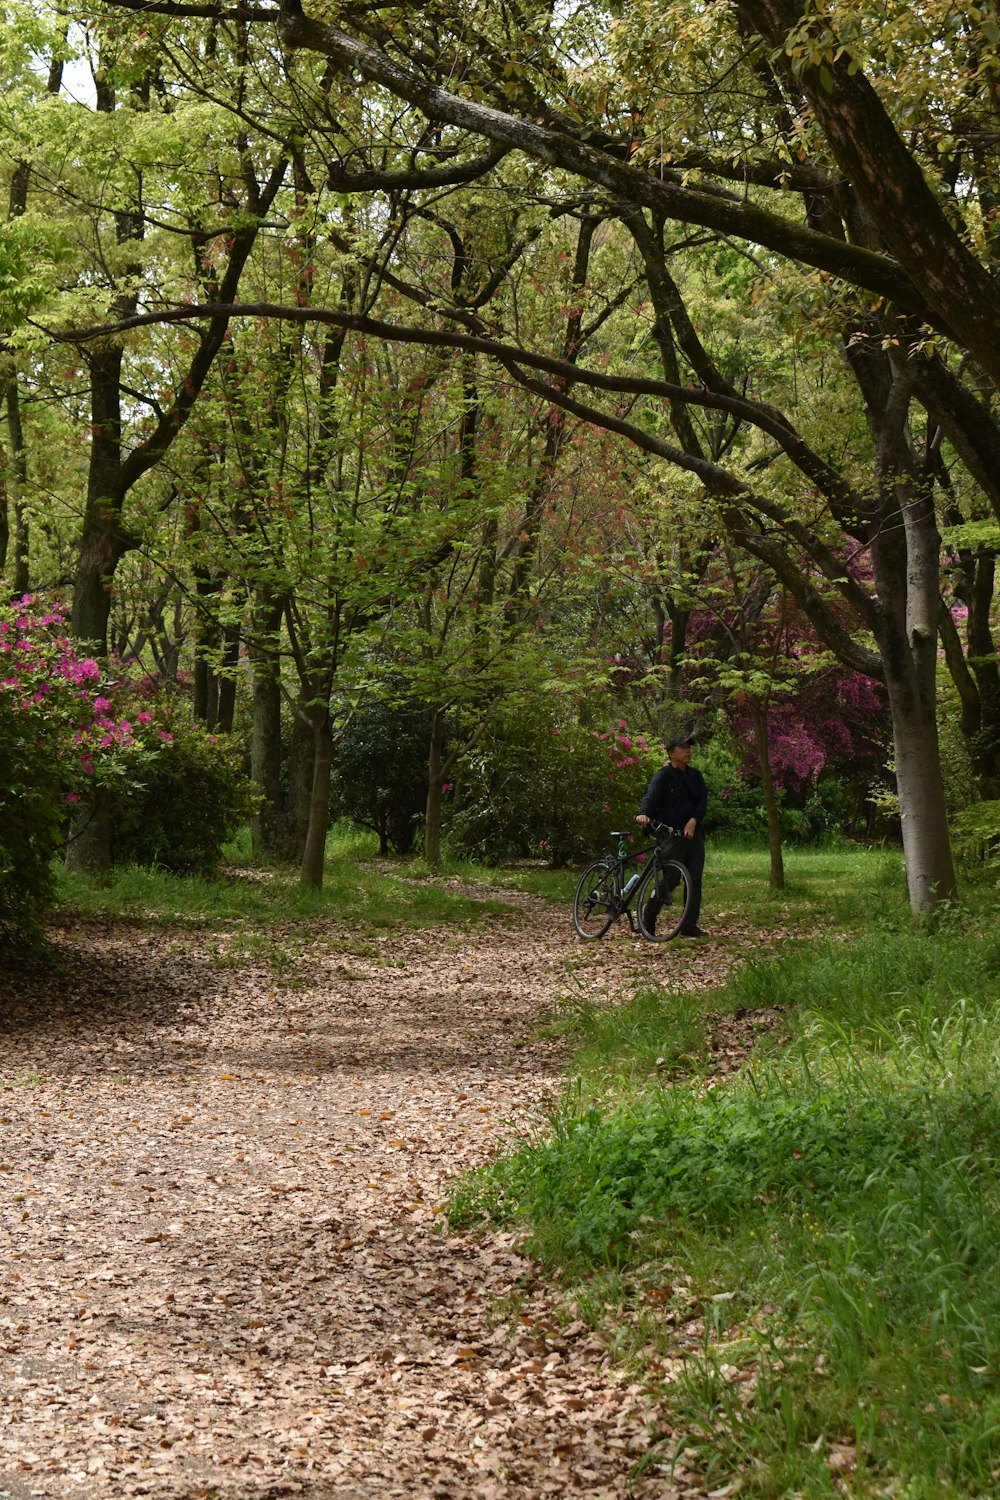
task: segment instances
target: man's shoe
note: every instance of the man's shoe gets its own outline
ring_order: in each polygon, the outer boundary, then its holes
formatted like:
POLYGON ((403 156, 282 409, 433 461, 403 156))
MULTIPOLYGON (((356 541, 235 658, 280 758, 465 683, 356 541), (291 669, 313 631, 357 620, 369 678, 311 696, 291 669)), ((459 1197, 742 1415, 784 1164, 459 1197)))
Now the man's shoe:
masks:
POLYGON ((693 938, 706 938, 710 936, 705 930, 695 925, 694 927, 681 929, 679 935, 684 937, 693 938))
POLYGON ((641 923, 646 932, 650 934, 655 934, 656 914, 651 914, 647 904, 643 909, 641 915, 641 923))

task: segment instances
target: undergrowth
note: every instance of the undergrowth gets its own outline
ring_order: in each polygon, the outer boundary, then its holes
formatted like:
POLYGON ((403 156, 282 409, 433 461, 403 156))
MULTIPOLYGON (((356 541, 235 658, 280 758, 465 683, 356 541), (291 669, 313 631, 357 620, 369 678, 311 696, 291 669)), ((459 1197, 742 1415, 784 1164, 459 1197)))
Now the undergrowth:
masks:
MULTIPOLYGON (((1000 1494, 1000 1165, 995 1144, 1000 1130, 1000 944, 989 913, 947 912, 934 924, 914 928, 888 880, 866 893, 842 893, 838 911, 856 930, 797 942, 775 957, 762 954, 709 1001, 711 1010, 779 1010, 785 1033, 732 1078, 712 1080, 696 1039, 705 1034, 705 1003, 649 992, 606 1006, 568 1005, 563 1020, 579 1041, 571 1082, 546 1131, 455 1186, 448 1210, 453 1225, 514 1224, 532 1253, 562 1284, 567 1306, 594 1322, 620 1356, 638 1366, 662 1411, 662 1432, 645 1460, 670 1466, 680 1451, 695 1456, 707 1486, 763 1497, 890 1496, 916 1500, 1000 1494), (664 1059, 691 1059, 686 1078, 665 1078, 664 1059)), ((837 886, 832 856, 827 887, 837 886)))

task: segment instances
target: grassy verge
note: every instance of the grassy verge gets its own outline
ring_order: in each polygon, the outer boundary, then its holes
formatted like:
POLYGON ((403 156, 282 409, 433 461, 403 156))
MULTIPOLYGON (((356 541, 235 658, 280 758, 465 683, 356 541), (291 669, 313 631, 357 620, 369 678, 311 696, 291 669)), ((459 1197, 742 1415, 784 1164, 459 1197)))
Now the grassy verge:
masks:
POLYGON ((781 1007, 786 1035, 733 1079, 712 1081, 704 1050, 704 1018, 695 1002, 646 992, 612 1008, 578 1006, 572 1020, 580 1040, 574 1079, 545 1136, 458 1185, 449 1208, 453 1223, 518 1225, 532 1251, 564 1285, 568 1315, 590 1317, 622 1355, 638 1365, 663 1417, 650 1457, 669 1464, 681 1449, 713 1490, 739 1481, 740 1493, 768 1497, 889 1496, 917 1499, 1000 1494, 1000 1083, 1000 939, 993 911, 949 915, 933 929, 913 929, 884 860, 866 866, 875 878, 858 885, 854 857, 829 854, 793 872, 781 924, 804 932, 836 914, 840 930, 797 940, 780 958, 760 957, 710 1002, 728 1011, 781 1007), (664 1082, 664 1059, 687 1069, 683 1081, 664 1082))
POLYGON ((176 876, 160 870, 132 867, 116 869, 105 884, 58 871, 59 899, 64 906, 78 911, 182 927, 228 924, 246 931, 259 948, 269 934, 279 934, 285 943, 296 933, 306 941, 315 936, 320 924, 332 919, 362 936, 386 929, 475 924, 486 914, 504 914, 510 910, 499 888, 495 900, 476 899, 443 883, 418 878, 420 869, 396 863, 377 864, 377 844, 372 835, 338 827, 328 843, 323 887, 320 891, 302 889, 292 869, 254 869, 242 845, 227 851, 232 860, 219 877, 176 876))

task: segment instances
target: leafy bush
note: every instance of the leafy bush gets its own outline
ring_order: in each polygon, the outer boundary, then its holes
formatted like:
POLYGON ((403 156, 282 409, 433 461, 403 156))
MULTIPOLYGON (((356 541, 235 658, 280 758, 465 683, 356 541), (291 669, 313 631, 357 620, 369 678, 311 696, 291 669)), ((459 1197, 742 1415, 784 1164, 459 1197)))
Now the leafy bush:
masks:
POLYGON ((704 744, 698 746, 693 759, 704 777, 708 791, 708 809, 704 830, 709 834, 722 833, 729 837, 750 839, 757 842, 766 837, 766 813, 758 785, 744 777, 741 770, 745 749, 724 734, 716 734, 704 744))
POLYGON ((232 736, 213 736, 193 719, 190 705, 182 698, 161 693, 156 697, 132 700, 131 724, 136 744, 142 752, 141 776, 113 788, 110 794, 113 863, 155 866, 176 873, 207 873, 218 863, 223 845, 256 808, 254 790, 245 769, 243 746, 232 736))
MULTIPOLYGON (((705 778, 709 793, 706 832, 757 843, 766 837, 766 813, 757 776, 748 771, 745 747, 728 733, 718 733, 698 749, 696 762, 705 778)), ((838 837, 857 821, 857 809, 851 806, 849 792, 839 777, 831 773, 798 789, 794 802, 789 792, 778 788, 782 837, 788 844, 812 844, 838 837)))
POLYGON ((447 826, 448 847, 455 854, 493 863, 510 858, 540 856, 557 865, 580 859, 603 846, 612 827, 633 827, 635 814, 652 773, 663 761, 662 749, 631 733, 624 719, 605 729, 591 731, 568 719, 555 716, 550 700, 538 699, 513 703, 500 712, 474 749, 463 758, 456 772, 454 802, 447 826))
POLYGON ((975 803, 959 812, 953 820, 954 848, 966 874, 977 874, 996 882, 1000 881, 1000 801, 991 799, 975 803))

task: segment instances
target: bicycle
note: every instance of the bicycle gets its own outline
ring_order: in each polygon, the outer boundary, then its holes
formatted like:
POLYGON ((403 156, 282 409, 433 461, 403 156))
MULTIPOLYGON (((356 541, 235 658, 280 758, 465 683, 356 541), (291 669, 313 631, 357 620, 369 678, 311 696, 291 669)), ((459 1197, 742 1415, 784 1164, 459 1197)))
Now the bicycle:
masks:
MULTIPOLYGON (((630 833, 626 831, 611 831, 610 838, 617 841, 617 853, 608 850, 589 865, 580 877, 573 899, 573 922, 578 935, 587 941, 602 938, 615 921, 626 915, 632 932, 638 932, 648 941, 665 942, 675 937, 684 925, 692 904, 691 876, 685 865, 677 860, 663 857, 657 842, 639 850, 629 850, 630 833), (649 930, 645 920, 645 909, 653 890, 658 886, 662 903, 656 930, 649 930)), ((650 821, 649 828, 681 838, 682 831, 650 821)))

